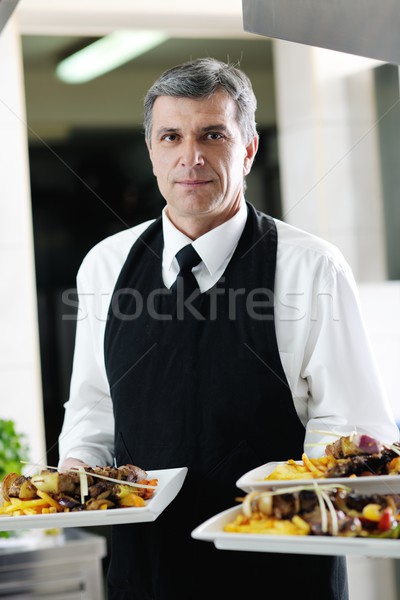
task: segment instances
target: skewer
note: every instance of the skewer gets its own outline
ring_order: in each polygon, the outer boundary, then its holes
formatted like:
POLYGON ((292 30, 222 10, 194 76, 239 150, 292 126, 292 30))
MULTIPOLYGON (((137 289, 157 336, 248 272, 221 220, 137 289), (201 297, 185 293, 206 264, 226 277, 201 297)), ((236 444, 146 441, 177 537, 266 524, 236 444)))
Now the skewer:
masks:
POLYGON ((55 470, 59 472, 67 472, 76 474, 83 473, 89 476, 96 477, 100 479, 108 481, 122 485, 126 485, 134 487, 153 489, 157 488, 157 486, 145 484, 136 483, 112 478, 83 470, 73 469, 68 469, 34 463, 31 463, 27 461, 20 461, 21 463, 26 465, 39 467, 43 469, 51 469, 55 470))
MULTIPOLYGON (((342 436, 339 434, 333 432, 322 430, 309 430, 309 433, 314 433, 321 434, 338 438, 342 436)), ((307 443, 303 445, 306 447, 326 446, 326 442, 318 442, 314 443, 307 443)))
POLYGON ((258 491, 256 493, 274 496, 275 495, 280 495, 292 493, 300 491, 305 491, 309 490, 312 491, 316 489, 321 490, 331 490, 339 488, 349 492, 351 489, 350 487, 343 484, 329 483, 319 483, 319 481, 313 481, 313 483, 305 485, 293 485, 283 486, 278 489, 258 491))
POLYGON ((306 447, 323 446, 326 446, 326 443, 324 442, 321 442, 317 443, 307 443, 303 445, 306 447))
POLYGON ((315 433, 322 434, 338 438, 341 437, 341 434, 335 433, 330 431, 318 430, 309 430, 309 433, 315 433))

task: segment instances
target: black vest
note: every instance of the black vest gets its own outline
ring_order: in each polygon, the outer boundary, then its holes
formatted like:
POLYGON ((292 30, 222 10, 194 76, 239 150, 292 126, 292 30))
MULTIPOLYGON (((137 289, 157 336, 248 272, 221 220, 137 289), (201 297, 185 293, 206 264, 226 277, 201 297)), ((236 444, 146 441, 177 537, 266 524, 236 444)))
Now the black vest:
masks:
MULTIPOLYGON (((190 531, 211 515, 236 504, 234 499, 243 495, 234 483, 245 472, 268 461, 301 457, 305 432, 295 410, 292 397, 280 359, 274 326, 274 290, 277 244, 277 232, 274 220, 248 205, 248 216, 244 231, 223 276, 211 290, 196 297, 185 306, 163 285, 161 261, 163 242, 161 218, 150 225, 133 246, 119 276, 110 305, 105 337, 105 361, 115 415, 115 451, 117 464, 134 463, 148 470, 187 466, 189 471, 180 494, 154 523, 114 527, 110 574, 110 597, 117 599, 193 600, 198 597, 240 599, 243 593, 260 593, 276 568, 294 569, 312 568, 312 572, 320 572, 325 582, 307 589, 310 598, 343 600, 346 596, 335 592, 343 583, 332 585, 332 573, 339 574, 337 562, 327 557, 291 558, 284 555, 216 551, 212 544, 191 540, 190 531), (214 572, 220 583, 211 584, 209 577, 214 572), (221 585, 220 593, 209 588, 221 585), (237 578, 244 577, 247 584, 240 583, 237 578)), ((305 569, 302 579, 310 580, 305 569)))

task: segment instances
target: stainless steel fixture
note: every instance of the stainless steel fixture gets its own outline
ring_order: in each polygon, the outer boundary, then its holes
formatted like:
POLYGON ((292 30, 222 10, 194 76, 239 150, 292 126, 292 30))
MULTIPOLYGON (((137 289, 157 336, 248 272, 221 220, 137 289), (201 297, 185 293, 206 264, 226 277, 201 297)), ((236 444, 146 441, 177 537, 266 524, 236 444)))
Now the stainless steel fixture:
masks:
POLYGON ((367 57, 395 64, 400 64, 399 28, 400 24, 400 3, 396 0, 242 0, 244 30, 248 32, 285 40, 367 57))
POLYGON ((91 533, 83 529, 69 528, 58 534, 52 535, 27 535, 20 538, 3 540, 0 546, 0 599, 7 600, 104 600, 104 590, 102 560, 106 554, 106 539, 102 536, 91 533))

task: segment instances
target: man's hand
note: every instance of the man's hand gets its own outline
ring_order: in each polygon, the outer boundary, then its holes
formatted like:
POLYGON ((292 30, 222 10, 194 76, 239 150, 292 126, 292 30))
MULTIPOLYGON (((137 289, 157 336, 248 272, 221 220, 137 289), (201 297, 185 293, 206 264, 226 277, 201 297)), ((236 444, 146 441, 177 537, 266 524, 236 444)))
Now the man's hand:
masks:
POLYGON ((71 457, 70 458, 66 458, 60 467, 60 469, 72 469, 77 467, 82 466, 85 468, 90 467, 86 463, 78 459, 71 457))

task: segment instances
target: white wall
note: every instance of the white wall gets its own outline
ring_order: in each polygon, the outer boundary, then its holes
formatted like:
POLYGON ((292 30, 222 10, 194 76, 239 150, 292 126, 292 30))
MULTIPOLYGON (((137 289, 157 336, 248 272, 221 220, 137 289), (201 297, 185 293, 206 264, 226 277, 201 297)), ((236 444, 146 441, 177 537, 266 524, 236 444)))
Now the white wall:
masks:
POLYGON ((363 312, 375 354, 382 376, 384 385, 396 417, 396 421, 400 424, 400 398, 398 373, 400 368, 400 281, 386 281, 382 282, 359 283, 358 285, 363 312))
POLYGON ((284 220, 328 240, 340 248, 352 268, 357 280, 384 280, 386 276, 386 262, 384 237, 383 208, 376 122, 376 113, 370 60, 359 57, 353 72, 349 71, 349 64, 353 63, 353 56, 280 40, 273 40, 278 141, 283 213, 284 220))
POLYGON ((397 561, 386 558, 375 558, 356 555, 350 555, 347 559, 348 568, 349 590, 349 600, 397 600, 396 575, 395 570, 397 561))
POLYGON ((45 445, 41 385, 33 243, 24 94, 19 32, 13 15, 0 34, 0 333, 0 418, 14 420, 18 431, 26 435, 31 452, 29 460, 45 462, 45 445))

